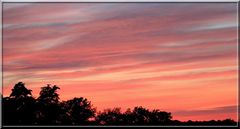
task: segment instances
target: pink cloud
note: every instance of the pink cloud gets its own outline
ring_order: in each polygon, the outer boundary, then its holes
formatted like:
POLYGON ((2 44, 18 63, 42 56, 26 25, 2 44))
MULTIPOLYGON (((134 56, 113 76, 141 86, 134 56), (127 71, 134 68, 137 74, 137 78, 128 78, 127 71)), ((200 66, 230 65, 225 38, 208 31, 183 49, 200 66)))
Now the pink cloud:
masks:
MULTIPOLYGON (((60 93, 63 100, 78 96, 86 97, 94 103, 100 109, 107 107, 123 106, 123 108, 131 107, 141 105, 151 108, 162 108, 165 110, 177 111, 174 107, 179 106, 179 110, 190 109, 184 113, 190 114, 186 117, 180 113, 175 117, 184 120, 189 118, 204 119, 210 119, 209 115, 200 111, 196 114, 195 109, 200 106, 206 110, 208 106, 216 107, 236 104, 236 94, 237 64, 236 60, 237 56, 237 32, 236 11, 235 4, 202 4, 201 6, 192 4, 119 4, 92 4, 88 3, 74 4, 20 4, 4 3, 3 17, 4 91, 3 93, 6 97, 11 91, 11 87, 18 81, 24 81, 34 92, 34 96, 37 96, 41 86, 49 83, 59 85, 61 89, 60 93), (205 93, 197 93, 203 89, 205 93), (188 111, 194 111, 194 113, 188 113, 188 111), (177 106, 175 102, 180 102, 177 106), (228 97, 221 98, 223 95, 228 97)), ((228 116, 234 118, 234 111, 229 114, 225 113, 217 117, 222 118, 228 116)))

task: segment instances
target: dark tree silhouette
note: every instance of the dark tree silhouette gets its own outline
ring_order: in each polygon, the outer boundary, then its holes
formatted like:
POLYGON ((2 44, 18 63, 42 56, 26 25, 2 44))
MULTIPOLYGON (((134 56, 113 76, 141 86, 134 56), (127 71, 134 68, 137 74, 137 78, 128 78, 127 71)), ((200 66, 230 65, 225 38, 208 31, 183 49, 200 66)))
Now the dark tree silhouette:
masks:
POLYGON ((30 90, 26 88, 24 83, 20 82, 16 84, 12 90, 12 92, 9 97, 7 97, 3 98, 3 123, 8 124, 34 124, 35 122, 35 113, 36 109, 35 100, 32 96, 31 94, 31 90, 30 90))
POLYGON ((60 89, 57 85, 52 86, 48 84, 47 86, 41 88, 40 95, 37 100, 37 103, 38 111, 36 115, 38 121, 36 123, 49 125, 54 124, 61 124, 60 118, 60 114, 62 109, 59 102, 59 95, 57 92, 58 89, 60 89))
POLYGON ((153 125, 164 124, 162 125, 166 124, 169 124, 171 121, 172 117, 170 112, 161 111, 157 109, 154 109, 154 110, 150 112, 149 119, 149 124, 153 125))
POLYGON ((59 95, 60 94, 56 93, 58 89, 60 89, 59 87, 55 85, 51 87, 51 85, 49 84, 46 86, 41 88, 40 95, 38 98, 38 101, 46 104, 54 103, 58 103, 59 101, 59 95))
POLYGON ((150 111, 147 109, 140 106, 141 107, 135 107, 132 111, 128 110, 126 113, 126 114, 129 118, 131 121, 130 125, 131 124, 142 125, 148 124, 150 120, 149 119, 150 111))
POLYGON ((66 114, 68 114, 68 116, 69 116, 71 120, 71 124, 76 125, 89 124, 89 119, 95 117, 96 108, 92 108, 91 102, 86 99, 86 98, 81 97, 79 98, 75 98, 71 100, 69 100, 65 102, 65 106, 66 114))
POLYGON ((97 123, 105 125, 150 125, 169 124, 171 121, 171 117, 172 119, 171 113, 166 112, 155 109, 156 110, 151 111, 147 109, 140 106, 141 107, 135 107, 133 110, 129 109, 124 113, 121 112, 121 108, 107 109, 102 112, 99 112, 96 118, 97 123))
POLYGON ((31 91, 32 93, 32 90, 28 90, 25 86, 26 85, 22 82, 20 82, 16 84, 12 90, 12 93, 10 94, 10 98, 17 98, 15 99, 30 97, 32 96, 31 91))
POLYGON ((26 89, 24 82, 18 82, 14 87, 11 94, 7 97, 3 97, 2 101, 3 119, 3 125, 185 125, 183 126, 195 125, 199 126, 204 125, 235 125, 237 124, 234 120, 230 119, 221 120, 199 121, 191 121, 191 120, 184 122, 177 120, 173 120, 170 112, 161 111, 157 109, 150 110, 141 106, 132 109, 128 109, 124 112, 121 111, 121 108, 105 109, 104 111, 96 113, 96 108, 93 108, 91 102, 86 99, 82 97, 76 98, 71 99, 67 101, 60 101, 58 91, 59 87, 55 85, 53 86, 49 85, 42 87, 38 98, 36 99, 31 95, 32 90, 26 89))
POLYGON ((125 114, 121 113, 121 108, 114 108, 112 109, 106 109, 102 112, 99 112, 96 118, 96 122, 99 124, 104 125, 122 125, 127 124, 126 121, 126 119, 125 114))

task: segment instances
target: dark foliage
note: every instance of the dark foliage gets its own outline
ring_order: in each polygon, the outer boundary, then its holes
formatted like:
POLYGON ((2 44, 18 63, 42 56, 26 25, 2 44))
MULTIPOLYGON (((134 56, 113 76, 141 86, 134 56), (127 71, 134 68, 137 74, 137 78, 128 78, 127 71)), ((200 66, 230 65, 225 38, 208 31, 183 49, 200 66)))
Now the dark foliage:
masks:
POLYGON ((36 106, 35 104, 36 100, 32 97, 31 92, 31 90, 29 90, 25 87, 24 83, 20 82, 16 84, 12 90, 12 92, 9 97, 6 97, 2 99, 3 101, 3 123, 6 124, 12 125, 17 124, 34 124, 35 120, 35 116, 36 106))
POLYGON ((99 124, 106 125, 163 125, 170 124, 172 116, 170 115, 172 114, 167 112, 156 110, 149 111, 149 110, 140 106, 141 107, 135 107, 133 110, 129 109, 126 112, 122 113, 120 108, 109 109, 102 111, 104 112, 99 112, 99 115, 97 115, 96 120, 99 124))
POLYGON ((96 122, 102 125, 123 125, 127 123, 128 122, 126 118, 126 116, 123 112, 122 114, 120 108, 115 108, 113 109, 106 109, 102 112, 99 112, 97 116, 96 117, 96 122))
POLYGON ((25 86, 26 85, 22 82, 20 82, 16 84, 12 90, 12 93, 10 94, 10 98, 20 99, 21 98, 31 97, 32 93, 31 95, 32 90, 28 90, 25 86))
POLYGON ((96 109, 94 108, 92 108, 91 102, 90 102, 86 99, 82 97, 78 98, 75 98, 71 100, 66 101, 64 104, 64 109, 66 114, 69 118, 71 122, 71 124, 76 125, 86 125, 91 123, 90 118, 94 118, 95 116, 96 109))
POLYGON ((170 112, 161 111, 157 109, 151 110, 145 108, 140 106, 133 109, 128 109, 123 113, 120 108, 107 109, 101 112, 96 113, 96 108, 93 108, 91 102, 86 99, 82 97, 78 98, 74 98, 70 100, 61 102, 59 99, 59 95, 57 92, 60 88, 55 85, 53 86, 49 85, 42 87, 38 98, 36 99, 31 95, 32 90, 27 89, 24 83, 20 82, 14 86, 9 97, 3 97, 2 101, 3 105, 3 125, 167 125, 184 125, 188 126, 203 125, 235 125, 237 124, 234 120, 230 119, 221 120, 201 121, 190 121, 183 122, 176 120, 172 120, 172 116, 170 112))
POLYGON ((59 115, 61 111, 61 107, 59 101, 59 95, 57 94, 57 90, 60 89, 60 88, 55 85, 52 87, 49 85, 46 86, 41 88, 40 95, 37 99, 35 104, 36 104, 38 110, 37 111, 36 118, 37 116, 37 123, 39 124, 52 125, 60 124, 59 115))

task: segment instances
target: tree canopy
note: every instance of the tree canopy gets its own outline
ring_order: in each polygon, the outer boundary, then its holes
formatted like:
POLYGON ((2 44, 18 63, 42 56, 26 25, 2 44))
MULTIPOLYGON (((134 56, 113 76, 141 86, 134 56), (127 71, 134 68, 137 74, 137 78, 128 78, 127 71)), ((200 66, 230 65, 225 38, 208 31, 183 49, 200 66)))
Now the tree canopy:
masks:
POLYGON ((7 97, 3 97, 3 125, 236 125, 235 121, 231 119, 220 120, 202 121, 192 121, 182 122, 178 120, 172 120, 173 117, 171 113, 157 109, 150 110, 141 106, 137 106, 131 110, 130 108, 123 112, 120 108, 106 109, 102 111, 97 112, 96 107, 93 107, 92 103, 87 98, 81 97, 76 97, 72 99, 65 101, 60 101, 57 91, 61 89, 55 85, 52 86, 49 84, 41 88, 38 98, 34 98, 31 93, 33 91, 27 88, 23 82, 18 82, 13 88, 11 94, 7 97))
POLYGON ((12 93, 10 95, 11 98, 16 98, 16 99, 20 98, 31 97, 32 94, 30 93, 33 91, 26 88, 24 83, 22 82, 17 82, 19 83, 15 84, 14 88, 12 89, 12 93))

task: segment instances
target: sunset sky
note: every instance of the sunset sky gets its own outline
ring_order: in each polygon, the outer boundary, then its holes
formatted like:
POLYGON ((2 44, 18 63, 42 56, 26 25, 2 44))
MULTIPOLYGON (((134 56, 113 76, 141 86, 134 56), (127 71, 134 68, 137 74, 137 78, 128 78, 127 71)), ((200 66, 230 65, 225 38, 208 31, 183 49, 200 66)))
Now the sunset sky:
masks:
POLYGON ((61 100, 67 100, 76 97, 85 97, 92 102, 93 106, 100 110, 107 108, 119 107, 123 109, 141 106, 151 109, 155 108, 172 112, 173 119, 184 120, 202 120, 231 118, 237 120, 237 46, 237 3, 3 3, 3 54, 4 80, 3 95, 8 97, 14 84, 20 81, 24 82, 28 88, 33 90, 33 96, 37 97, 41 87, 47 84, 54 84, 60 87, 59 93, 61 100))

